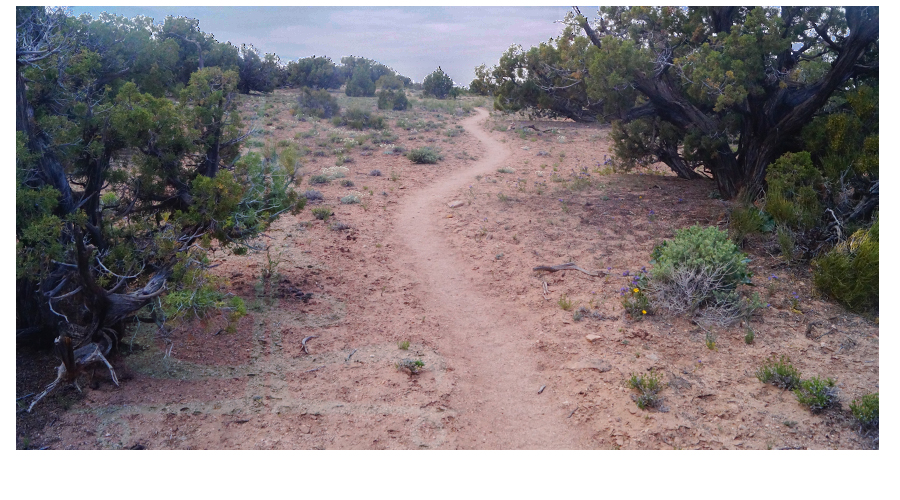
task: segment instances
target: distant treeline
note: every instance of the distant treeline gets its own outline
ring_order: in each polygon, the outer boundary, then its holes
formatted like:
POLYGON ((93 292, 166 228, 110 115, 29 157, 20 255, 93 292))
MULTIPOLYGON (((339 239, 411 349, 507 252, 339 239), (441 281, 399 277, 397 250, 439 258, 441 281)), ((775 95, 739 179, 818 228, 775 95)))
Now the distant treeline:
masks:
POLYGON ((372 91, 363 95, 374 95, 374 86, 391 89, 415 86, 411 79, 374 60, 354 56, 342 57, 339 65, 326 56, 313 56, 285 62, 275 53, 263 54, 251 44, 236 45, 217 41, 213 34, 200 31, 198 19, 169 16, 161 23, 155 23, 152 18, 141 16, 130 18, 104 13, 96 17, 86 14, 66 19, 85 44, 85 50, 103 53, 112 52, 121 73, 115 76, 122 81, 132 80, 144 90, 158 96, 177 93, 188 84, 192 73, 203 67, 218 67, 224 70, 235 70, 239 76, 237 90, 242 93, 257 92, 269 92, 282 87, 336 89, 345 85, 356 75, 366 88, 371 81, 372 91))

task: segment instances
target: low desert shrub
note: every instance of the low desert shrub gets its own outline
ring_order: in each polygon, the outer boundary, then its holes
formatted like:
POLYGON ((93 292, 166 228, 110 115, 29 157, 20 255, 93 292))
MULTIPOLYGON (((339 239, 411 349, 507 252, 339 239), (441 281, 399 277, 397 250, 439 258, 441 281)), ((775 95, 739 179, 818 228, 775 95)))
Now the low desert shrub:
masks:
POLYGON ((375 129, 384 129, 386 125, 384 118, 377 115, 372 115, 371 112, 358 109, 349 109, 339 116, 335 116, 332 120, 333 126, 345 126, 354 130, 375 129))
POLYGON ((776 361, 773 357, 768 359, 756 372, 756 377, 763 383, 771 384, 782 389, 791 390, 799 386, 801 382, 801 376, 799 371, 791 365, 789 357, 781 356, 780 360, 776 361))
POLYGON ((333 211, 327 207, 318 207, 311 210, 311 211, 315 218, 323 221, 327 221, 330 216, 333 215, 333 211))
POLYGON ((408 152, 406 157, 414 163, 421 164, 434 164, 443 158, 439 152, 429 147, 423 147, 414 149, 408 152))
POLYGON ((879 425, 879 394, 875 393, 866 395, 852 401, 849 405, 852 415, 859 423, 863 430, 877 429, 879 425))
POLYGON ((876 311, 879 303, 879 224, 877 215, 871 228, 858 230, 847 240, 838 245, 824 255, 813 261, 813 274, 815 286, 824 293, 840 302, 854 312, 876 311))
POLYGON ((355 194, 349 194, 349 195, 342 197, 340 201, 341 201, 342 204, 357 204, 361 202, 360 196, 359 196, 355 194))
POLYGON ((295 114, 308 116, 312 116, 318 118, 331 118, 340 112, 340 108, 336 99, 326 90, 313 90, 305 86, 301 91, 295 110, 295 114))
POLYGON ((309 201, 322 201, 324 198, 323 194, 319 191, 314 189, 304 191, 303 196, 309 201))
POLYGON ((730 324, 738 319, 748 317, 754 310, 762 305, 756 294, 750 299, 741 296, 737 290, 738 285, 750 283, 750 275, 747 265, 749 260, 729 238, 727 233, 714 227, 701 228, 697 225, 676 231, 674 240, 666 241, 654 248, 651 254, 651 262, 654 266, 650 273, 647 287, 654 306, 666 309, 673 314, 687 313, 694 314, 700 313, 705 320, 722 325, 730 324))
POLYGON ((404 91, 400 90, 396 92, 388 89, 377 92, 378 102, 377 104, 379 109, 387 110, 402 111, 408 109, 409 105, 409 101, 404 91))
POLYGON ((397 369, 401 370, 406 371, 411 374, 415 374, 419 373, 424 366, 424 362, 420 360, 415 360, 406 358, 400 361, 395 365, 397 369))
POLYGON ((373 169, 369 174, 371 176, 382 176, 382 175, 381 171, 377 169, 373 169))
POLYGON ((795 396, 799 402, 815 413, 831 407, 837 405, 838 401, 838 392, 833 379, 829 378, 823 380, 817 377, 812 378, 801 382, 798 388, 794 389, 795 396))
POLYGON ((316 184, 326 184, 330 181, 329 180, 328 176, 324 175, 316 174, 318 175, 314 175, 310 176, 309 180, 309 184, 315 185, 316 184))
POLYGON ((741 203, 731 210, 729 221, 729 231, 732 239, 737 245, 741 245, 747 236, 749 235, 772 231, 774 226, 774 222, 771 216, 759 209, 751 203, 741 203))
POLYGON ((786 153, 767 168, 766 179, 768 187, 766 194, 765 211, 773 216, 776 222, 782 223, 794 228, 807 229, 813 227, 822 215, 823 208, 819 200, 818 192, 823 188, 823 179, 819 170, 815 168, 808 152, 803 151, 795 153, 786 153))
POLYGON ((627 383, 628 387, 636 390, 640 393, 631 396, 641 410, 648 408, 656 407, 662 402, 662 398, 658 394, 662 389, 661 377, 655 371, 651 370, 648 374, 632 374, 627 383))

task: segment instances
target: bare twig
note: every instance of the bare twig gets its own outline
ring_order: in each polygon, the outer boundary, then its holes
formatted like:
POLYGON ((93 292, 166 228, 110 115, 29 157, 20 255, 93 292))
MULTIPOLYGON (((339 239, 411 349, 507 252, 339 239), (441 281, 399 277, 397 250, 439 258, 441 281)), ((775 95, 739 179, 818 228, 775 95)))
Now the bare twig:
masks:
POLYGON ((567 418, 571 418, 575 412, 580 408, 577 407, 571 411, 567 418))
POLYGON ((541 386, 538 392, 538 394, 541 394, 544 390, 546 387, 546 385, 542 385, 544 386, 541 386))
POLYGON ((325 365, 323 365, 306 371, 303 373, 309 373, 317 371, 325 367, 325 365))
POLYGON ((349 362, 351 358, 357 351, 357 349, 354 349, 347 357, 345 362, 349 362))
POLYGON ((555 272, 565 270, 577 270, 590 276, 598 277, 606 274, 599 271, 591 272, 584 269, 578 266, 573 262, 572 262, 551 266, 538 266, 533 268, 533 271, 540 271, 555 272))

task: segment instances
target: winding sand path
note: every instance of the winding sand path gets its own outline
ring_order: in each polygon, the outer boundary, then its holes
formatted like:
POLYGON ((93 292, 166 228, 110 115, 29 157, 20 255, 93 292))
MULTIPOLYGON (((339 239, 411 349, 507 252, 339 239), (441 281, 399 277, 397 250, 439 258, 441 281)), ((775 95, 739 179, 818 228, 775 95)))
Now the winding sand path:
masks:
POLYGON ((484 145, 486 153, 469 168, 455 172, 414 193, 403 202, 394 225, 397 239, 405 248, 399 257, 400 262, 419 277, 426 295, 421 298, 426 311, 440 319, 441 333, 435 341, 453 369, 456 380, 450 403, 459 415, 460 433, 448 435, 450 447, 497 449, 577 449, 589 447, 587 436, 568 422, 569 412, 549 388, 539 395, 538 389, 546 383, 529 348, 540 333, 536 321, 529 321, 528 310, 516 311, 517 305, 504 303, 477 291, 475 276, 461 258, 454 254, 441 233, 441 221, 450 211, 446 205, 456 193, 476 176, 495 172, 509 155, 508 147, 492 138, 480 125, 488 116, 487 111, 477 108, 476 115, 463 121, 463 127, 484 145))

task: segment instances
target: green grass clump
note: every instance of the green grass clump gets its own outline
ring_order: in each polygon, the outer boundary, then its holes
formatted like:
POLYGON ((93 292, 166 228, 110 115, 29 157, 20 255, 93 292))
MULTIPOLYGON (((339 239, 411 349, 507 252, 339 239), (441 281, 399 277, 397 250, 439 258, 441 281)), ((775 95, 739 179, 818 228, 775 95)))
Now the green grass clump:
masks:
POLYGON ((852 401, 849 405, 852 415, 860 424, 863 429, 876 429, 879 425, 879 394, 875 393, 866 395, 852 401))
POLYGON ((766 213, 761 211, 750 203, 742 203, 741 205, 734 208, 731 212, 729 219, 729 231, 732 239, 736 244, 741 245, 745 238, 749 235, 772 231, 774 225, 772 217, 766 213))
POLYGON ((399 349, 404 350, 408 350, 410 346, 410 342, 407 340, 403 340, 405 341, 400 341, 398 344, 399 349))
POLYGON ((429 147, 423 147, 414 149, 408 152, 406 157, 414 163, 421 164, 434 164, 443 159, 439 152, 429 147))
POLYGON ((566 294, 564 294, 558 299, 558 304, 564 311, 569 311, 573 308, 574 304, 572 300, 568 298, 566 294))
POLYGON ((814 413, 829 408, 838 404, 838 392, 833 379, 829 378, 823 380, 816 377, 800 382, 799 387, 794 390, 795 395, 800 403, 806 406, 814 413))
POLYGON ((799 371, 790 364, 790 359, 782 355, 780 360, 776 361, 773 357, 768 359, 756 372, 756 377, 762 382, 771 384, 782 389, 791 390, 799 386, 801 382, 801 376, 799 371))
POLYGON ((639 394, 631 396, 641 410, 657 406, 661 403, 662 399, 658 394, 662 389, 661 377, 652 370, 648 374, 642 375, 632 374, 627 383, 628 388, 639 390, 639 394))
POLYGON ((317 184, 325 184, 329 183, 329 179, 328 176, 324 175, 317 174, 310 177, 308 182, 312 185, 317 184))
POLYGON ((870 229, 856 231, 850 238, 813 262, 813 274, 815 286, 827 295, 842 303, 851 310, 857 312, 869 312, 877 310, 879 302, 879 230, 878 215, 870 229))
POLYGON ((327 221, 330 216, 333 215, 333 211, 327 207, 318 207, 311 210, 311 211, 315 218, 323 221, 327 221))
POLYGON ((502 167, 496 170, 499 173, 509 173, 507 174, 515 173, 515 169, 508 167, 502 167))

